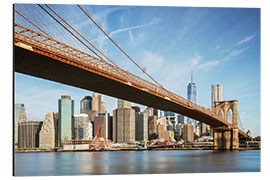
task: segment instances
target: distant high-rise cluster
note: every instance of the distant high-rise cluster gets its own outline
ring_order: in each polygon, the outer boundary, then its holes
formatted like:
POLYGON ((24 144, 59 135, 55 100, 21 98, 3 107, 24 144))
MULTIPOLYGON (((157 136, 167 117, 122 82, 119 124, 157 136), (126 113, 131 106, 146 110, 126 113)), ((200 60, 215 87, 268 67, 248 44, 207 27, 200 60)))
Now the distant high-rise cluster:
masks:
MULTIPOLYGON (((203 136, 211 136, 211 130, 209 126, 188 117, 185 123, 185 117, 181 115, 177 115, 173 112, 159 110, 152 107, 148 107, 142 111, 139 106, 132 106, 131 102, 120 99, 117 100, 117 107, 113 112, 113 117, 106 110, 106 104, 101 95, 95 92, 91 96, 86 96, 81 99, 80 104, 80 114, 74 114, 74 101, 70 96, 62 95, 58 102, 58 112, 48 112, 45 117, 44 121, 27 120, 25 107, 24 104, 15 104, 14 115, 14 142, 15 148, 24 149, 49 149, 62 148, 75 142, 82 142, 94 140, 107 140, 116 143, 148 142, 153 140, 166 141, 182 141, 191 142, 203 136)), ((222 84, 212 85, 212 103, 218 101, 222 101, 222 84)), ((196 103, 196 86, 192 77, 187 89, 188 98, 191 102, 196 103)))

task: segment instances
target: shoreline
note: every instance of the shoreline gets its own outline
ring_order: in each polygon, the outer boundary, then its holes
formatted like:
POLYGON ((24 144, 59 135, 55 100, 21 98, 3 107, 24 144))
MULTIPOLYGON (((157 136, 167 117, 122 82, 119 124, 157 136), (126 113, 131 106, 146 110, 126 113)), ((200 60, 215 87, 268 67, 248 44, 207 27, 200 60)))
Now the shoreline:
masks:
MULTIPOLYGON (((176 150, 180 151, 187 150, 193 151, 194 150, 209 150, 216 151, 212 149, 214 148, 162 148, 146 149, 142 149, 129 148, 125 149, 114 149, 96 150, 92 150, 86 149, 78 150, 72 149, 74 150, 66 150, 60 149, 62 150, 43 150, 39 149, 35 150, 14 150, 15 153, 22 153, 43 152, 109 152, 109 151, 113 152, 130 151, 171 151, 176 150)), ((254 150, 261 150, 261 148, 257 148, 255 147, 253 148, 239 148, 239 150, 234 150, 237 151, 254 150)), ((220 151, 231 151, 229 150, 217 150, 220 151)))

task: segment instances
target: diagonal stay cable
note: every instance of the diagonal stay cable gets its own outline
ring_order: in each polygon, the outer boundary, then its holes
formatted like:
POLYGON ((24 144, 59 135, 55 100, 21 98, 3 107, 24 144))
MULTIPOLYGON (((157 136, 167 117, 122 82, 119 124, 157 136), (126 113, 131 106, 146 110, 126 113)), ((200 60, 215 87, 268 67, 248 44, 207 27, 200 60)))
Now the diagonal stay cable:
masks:
POLYGON ((178 97, 176 96, 171 92, 166 89, 153 78, 142 68, 125 52, 109 35, 93 20, 95 19, 92 19, 88 13, 78 4, 77 5, 85 14, 102 32, 109 38, 114 45, 118 47, 118 49, 128 57, 141 71, 145 74, 153 81, 161 88, 171 95, 175 98, 178 99, 178 97))
POLYGON ((97 56, 104 62, 107 62, 101 57, 94 51, 88 46, 80 39, 66 27, 58 20, 49 12, 43 7, 39 4, 37 5, 40 7, 49 15, 56 21, 66 30, 74 37, 79 41, 87 48, 97 56))
POLYGON ((64 22, 74 31, 82 38, 87 42, 97 51, 101 54, 112 63, 119 68, 116 64, 103 53, 90 42, 83 36, 74 28, 64 19, 56 12, 50 7, 48 6, 50 5, 45 4, 46 8, 47 7, 56 15, 64 22))

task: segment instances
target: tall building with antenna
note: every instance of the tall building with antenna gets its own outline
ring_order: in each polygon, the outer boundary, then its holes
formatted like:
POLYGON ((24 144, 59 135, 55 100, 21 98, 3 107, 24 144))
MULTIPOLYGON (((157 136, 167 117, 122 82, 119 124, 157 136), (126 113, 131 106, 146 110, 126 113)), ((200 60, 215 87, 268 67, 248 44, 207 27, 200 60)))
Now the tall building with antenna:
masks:
MULTIPOLYGON (((196 95, 197 97, 196 85, 193 81, 193 73, 191 70, 191 82, 188 84, 187 89, 187 99, 193 103, 196 103, 196 95)), ((189 118, 187 118, 187 122, 188 124, 192 124, 195 129, 197 125, 197 121, 193 119, 189 118)))

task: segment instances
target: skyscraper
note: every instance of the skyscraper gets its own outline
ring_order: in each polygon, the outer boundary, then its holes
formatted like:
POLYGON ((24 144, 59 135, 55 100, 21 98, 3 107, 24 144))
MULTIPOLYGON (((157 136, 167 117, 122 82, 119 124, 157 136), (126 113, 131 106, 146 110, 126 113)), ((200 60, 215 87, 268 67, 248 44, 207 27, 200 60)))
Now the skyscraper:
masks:
POLYGON ((19 121, 18 128, 19 135, 18 136, 18 148, 23 149, 31 149, 38 148, 39 146, 39 133, 43 122, 39 121, 27 120, 21 120, 23 121, 19 121))
MULTIPOLYGON (((193 75, 191 71, 191 82, 188 84, 187 89, 187 99, 193 103, 196 103, 196 95, 197 97, 196 85, 193 81, 193 75)), ((187 118, 187 122, 188 124, 192 124, 195 129, 197 125, 197 121, 193 119, 189 118, 187 118)))
POLYGON ((91 109, 92 111, 92 97, 90 96, 85 96, 80 102, 80 113, 82 114, 86 113, 84 114, 88 114, 91 109))
POLYGON ((104 101, 102 100, 102 96, 95 92, 93 92, 92 99, 92 111, 96 111, 98 113, 105 113, 106 111, 106 105, 104 101))
POLYGON ((154 114, 154 108, 150 107, 147 107, 145 111, 147 112, 148 116, 153 116, 154 114))
POLYGON ((98 95, 98 113, 105 113, 106 111, 106 105, 104 101, 103 100, 101 95, 98 95))
POLYGON ((159 124, 159 123, 165 127, 167 126, 167 121, 166 117, 162 116, 157 119, 157 124, 159 124))
POLYGON ((175 128, 175 139, 178 140, 183 139, 182 136, 183 132, 183 128, 184 124, 182 123, 178 123, 175 128))
POLYGON ((158 116, 156 115, 152 116, 149 116, 148 119, 148 138, 149 140, 156 139, 157 137, 157 120, 158 116))
POLYGON ((173 123, 170 121, 168 121, 166 128, 167 131, 174 131, 173 123))
POLYGON ((44 149, 54 149, 56 144, 56 140, 55 135, 57 132, 55 125, 55 117, 53 112, 48 112, 46 115, 46 116, 40 131, 39 134, 39 148, 44 149))
POLYGON ((98 97, 98 93, 94 92, 92 94, 92 109, 93 111, 97 111, 98 113, 99 107, 99 102, 97 101, 99 101, 98 97))
POLYGON ((113 141, 116 142, 120 143, 123 142, 130 142, 135 141, 135 110, 131 108, 131 103, 129 102, 125 102, 124 100, 118 99, 118 107, 117 109, 113 111, 113 141))
POLYGON ((140 112, 140 107, 136 106, 132 106, 132 110, 133 108, 135 110, 135 114, 136 113, 140 112))
POLYGON ((183 129, 183 137, 184 141, 189 142, 193 142, 194 140, 194 132, 193 128, 194 129, 192 124, 184 124, 183 129))
POLYGON ((119 99, 117 101, 118 108, 131 108, 131 102, 125 100, 119 99))
POLYGON ((106 113, 106 105, 105 101, 101 100, 100 103, 100 112, 98 112, 103 114, 106 113))
POLYGON ((153 112, 154 117, 156 115, 158 117, 162 116, 161 115, 161 111, 159 109, 155 109, 154 107, 153 112))
POLYGON ((148 111, 146 110, 147 111, 135 113, 135 140, 138 141, 147 141, 148 139, 148 111))
POLYGON ((58 142, 61 144, 58 144, 62 147, 64 143, 64 140, 71 140, 72 138, 72 121, 74 113, 74 101, 69 97, 71 96, 61 96, 61 99, 59 99, 58 104, 58 126, 58 142))
POLYGON ((214 107, 214 102, 217 102, 222 101, 222 85, 220 84, 214 84, 216 85, 212 85, 211 88, 212 92, 211 90, 211 106, 213 110, 214 107))
MULTIPOLYGON (((14 142, 15 148, 18 144, 18 125, 22 110, 23 111, 24 111, 24 113, 22 113, 23 116, 23 114, 25 115, 25 110, 24 104, 15 104, 14 119, 14 142)), ((25 117, 25 121, 26 119, 26 115, 25 117)))
MULTIPOLYGON (((89 121, 88 114, 77 114, 73 116, 72 127, 73 130, 72 139, 88 139, 90 132, 88 132, 89 130, 89 121)), ((92 132, 91 129, 90 131, 92 132)))
POLYGON ((179 124, 184 124, 184 117, 185 116, 181 115, 176 116, 178 117, 178 124, 181 123, 179 124))

